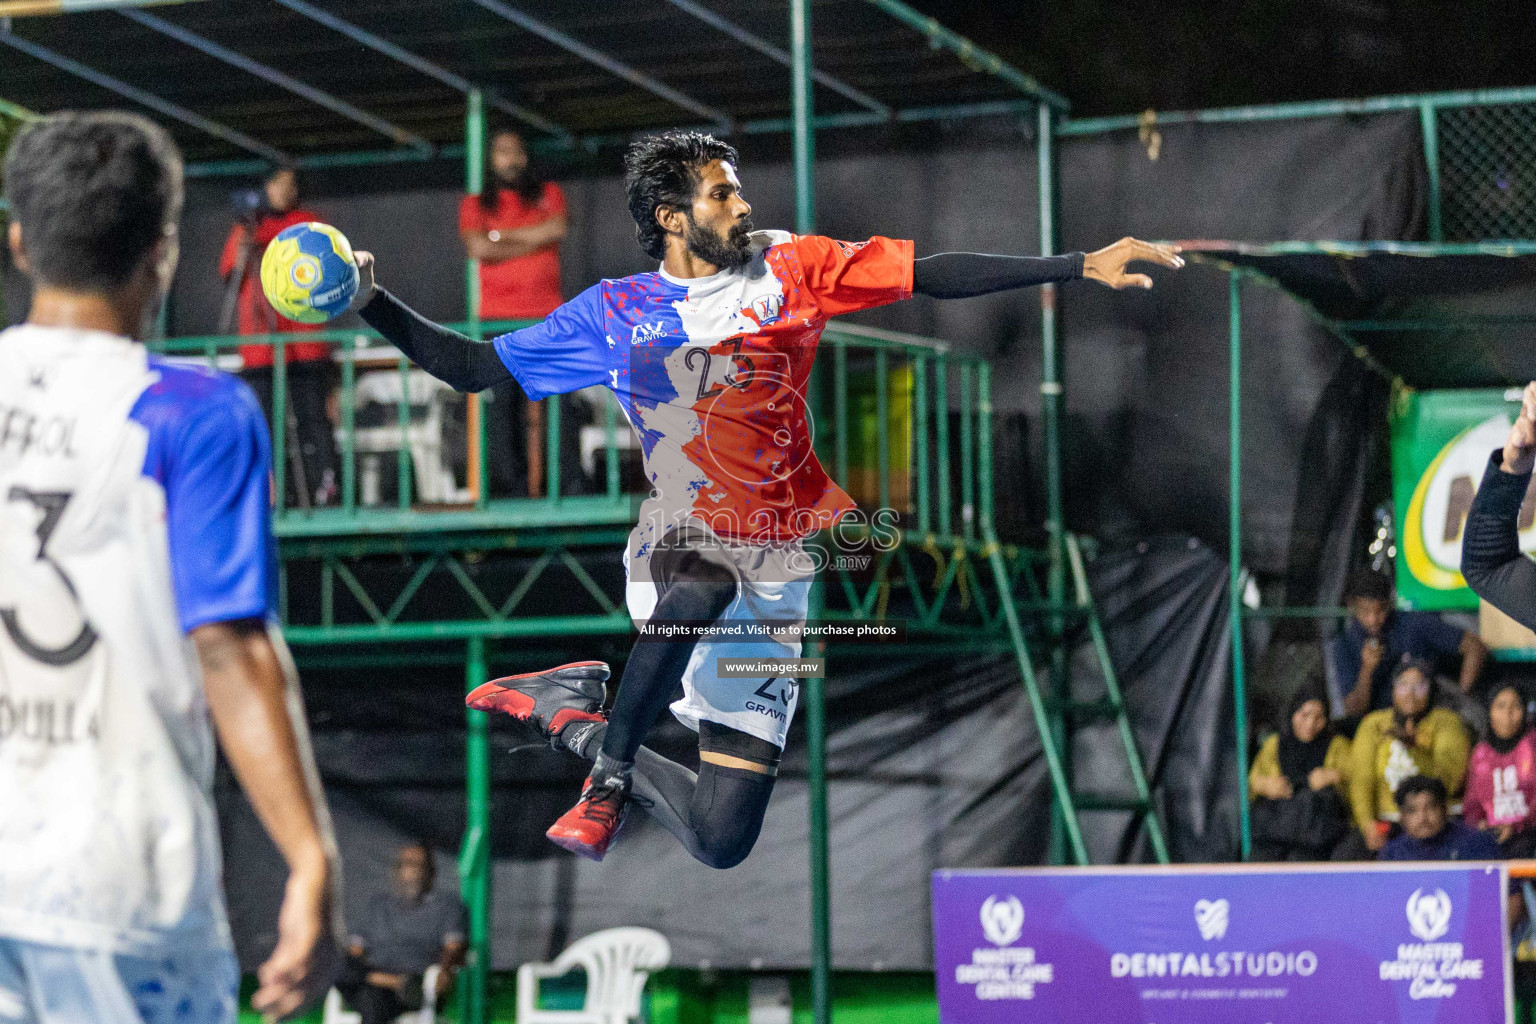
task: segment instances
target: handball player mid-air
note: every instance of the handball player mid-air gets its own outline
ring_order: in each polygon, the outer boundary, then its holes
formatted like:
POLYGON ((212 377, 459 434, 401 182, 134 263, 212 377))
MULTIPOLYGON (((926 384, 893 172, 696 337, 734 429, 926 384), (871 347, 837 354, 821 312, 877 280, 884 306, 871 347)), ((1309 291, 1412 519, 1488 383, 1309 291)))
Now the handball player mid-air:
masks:
POLYGON ((640 247, 661 265, 653 272, 599 282, 536 324, 480 344, 422 318, 373 282, 372 256, 357 253, 362 280, 356 300, 363 319, 427 371, 460 391, 481 391, 515 378, 532 401, 598 384, 610 387, 641 440, 645 471, 653 487, 626 548, 628 610, 641 629, 609 711, 603 711, 608 665, 592 660, 486 683, 469 694, 470 707, 509 714, 538 728, 552 743, 595 762, 579 801, 547 833, 552 842, 595 860, 604 856, 632 798, 706 864, 725 869, 743 861, 758 837, 799 692, 792 677, 723 678, 718 657, 796 659, 802 644, 793 632, 748 639, 702 635, 696 626, 721 623, 795 630, 805 619, 814 566, 801 541, 857 507, 817 462, 803 393, 827 318, 920 295, 958 298, 1086 277, 1115 288, 1152 286, 1150 277, 1125 272, 1133 260, 1181 267, 1176 248, 1126 238, 1094 253, 1043 257, 943 253, 916 260, 913 242, 877 237, 854 243, 754 229, 731 146, 699 132, 676 131, 637 140, 625 155, 625 188, 640 247), (670 709, 699 735, 699 775, 641 745, 680 683, 684 694, 670 709))
POLYGON ((271 463, 266 422, 252 392, 236 378, 211 370, 168 363, 139 345, 175 274, 182 195, 182 158, 167 133, 141 116, 116 112, 63 112, 30 123, 13 141, 3 166, 10 252, 34 286, 27 323, 0 333, 0 704, 0 1019, 10 1024, 235 1023, 239 973, 225 911, 220 840, 213 796, 216 727, 226 757, 289 869, 272 954, 260 968, 251 1006, 271 1018, 288 1019, 325 994, 337 965, 335 848, 310 751, 296 679, 276 627, 276 548, 271 527, 271 463))

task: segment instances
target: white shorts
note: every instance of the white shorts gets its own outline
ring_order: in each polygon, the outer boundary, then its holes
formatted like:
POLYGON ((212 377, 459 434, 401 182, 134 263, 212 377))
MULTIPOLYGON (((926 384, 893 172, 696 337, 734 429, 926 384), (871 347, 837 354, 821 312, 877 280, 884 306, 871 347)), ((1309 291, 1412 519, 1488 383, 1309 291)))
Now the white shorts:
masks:
POLYGON ((103 951, 51 946, 0 937, 0 1024, 234 1024, 237 1018, 238 965, 230 950, 175 951, 153 956, 131 956, 103 951))
MULTIPOLYGON (((696 732, 702 719, 734 729, 783 747, 798 700, 798 679, 775 677, 719 678, 719 658, 799 658, 803 646, 796 635, 758 640, 699 639, 682 677, 684 697, 670 705, 675 718, 696 732)), ((680 528, 712 545, 712 562, 728 567, 736 579, 736 595, 719 620, 798 626, 805 621, 814 571, 800 541, 771 545, 751 545, 724 541, 696 519, 680 528)), ((637 526, 625 551, 627 607, 637 626, 652 618, 660 592, 651 575, 649 532, 637 526)))

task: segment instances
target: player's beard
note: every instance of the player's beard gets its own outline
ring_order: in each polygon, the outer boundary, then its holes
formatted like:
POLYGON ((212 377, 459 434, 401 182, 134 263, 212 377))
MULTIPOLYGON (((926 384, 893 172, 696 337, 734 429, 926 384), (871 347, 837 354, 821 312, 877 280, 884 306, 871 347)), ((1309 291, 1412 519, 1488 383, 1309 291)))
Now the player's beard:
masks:
POLYGON ((686 244, 691 254, 707 263, 723 269, 743 268, 753 257, 749 234, 754 229, 750 216, 741 220, 723 237, 718 233, 688 216, 688 229, 686 235, 686 244))

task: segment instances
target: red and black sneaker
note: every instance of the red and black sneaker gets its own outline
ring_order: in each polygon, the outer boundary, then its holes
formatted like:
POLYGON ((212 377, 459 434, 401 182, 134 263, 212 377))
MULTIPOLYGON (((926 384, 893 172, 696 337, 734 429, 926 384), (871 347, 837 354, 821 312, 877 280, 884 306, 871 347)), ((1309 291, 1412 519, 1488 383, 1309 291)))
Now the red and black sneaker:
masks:
POLYGON ((599 723, 607 721, 601 710, 605 695, 604 685, 610 674, 609 665, 600 661, 583 661, 563 665, 544 671, 500 678, 478 686, 466 698, 466 705, 477 710, 501 712, 534 726, 554 745, 563 729, 574 723, 599 723))
POLYGON ((623 823, 627 811, 630 787, 626 778, 618 775, 602 779, 589 778, 577 804, 563 815, 546 832, 547 837, 555 844, 575 854, 597 861, 602 859, 623 823))

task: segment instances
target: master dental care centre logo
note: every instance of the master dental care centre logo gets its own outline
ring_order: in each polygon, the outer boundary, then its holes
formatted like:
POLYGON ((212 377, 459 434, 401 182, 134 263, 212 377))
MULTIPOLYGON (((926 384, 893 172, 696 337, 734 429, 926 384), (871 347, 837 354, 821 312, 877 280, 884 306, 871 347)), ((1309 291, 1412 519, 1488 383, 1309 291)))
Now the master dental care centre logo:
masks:
POLYGON ((1438 888, 1429 893, 1420 887, 1410 895, 1405 908, 1409 929, 1420 942, 1399 944, 1396 959, 1380 962, 1380 980, 1395 982, 1409 981, 1409 996, 1415 1000, 1453 997, 1457 989, 1456 982, 1463 979, 1478 980, 1483 977, 1483 959, 1464 959, 1462 942, 1439 942, 1449 931, 1453 908, 1449 896, 1438 888))
POLYGON ((998 896, 992 895, 982 903, 979 914, 982 931, 991 946, 973 949, 971 962, 955 965, 955 979, 958 985, 973 986, 975 999, 986 1001, 1007 1000, 1029 1000, 1035 998, 1037 985, 1054 981, 1054 965, 1037 962, 1035 948, 1015 945, 1024 933, 1025 909, 1016 895, 998 896))
MULTIPOLYGON (((1311 976, 1318 968, 1318 957, 1311 949, 1293 952, 1279 951, 1207 950, 1142 952, 1113 952, 1110 958, 1110 973, 1113 978, 1270 978, 1311 976)), ((1193 920, 1200 937, 1206 944, 1225 940, 1231 916, 1231 905, 1229 899, 1199 899, 1193 907, 1193 920)))

